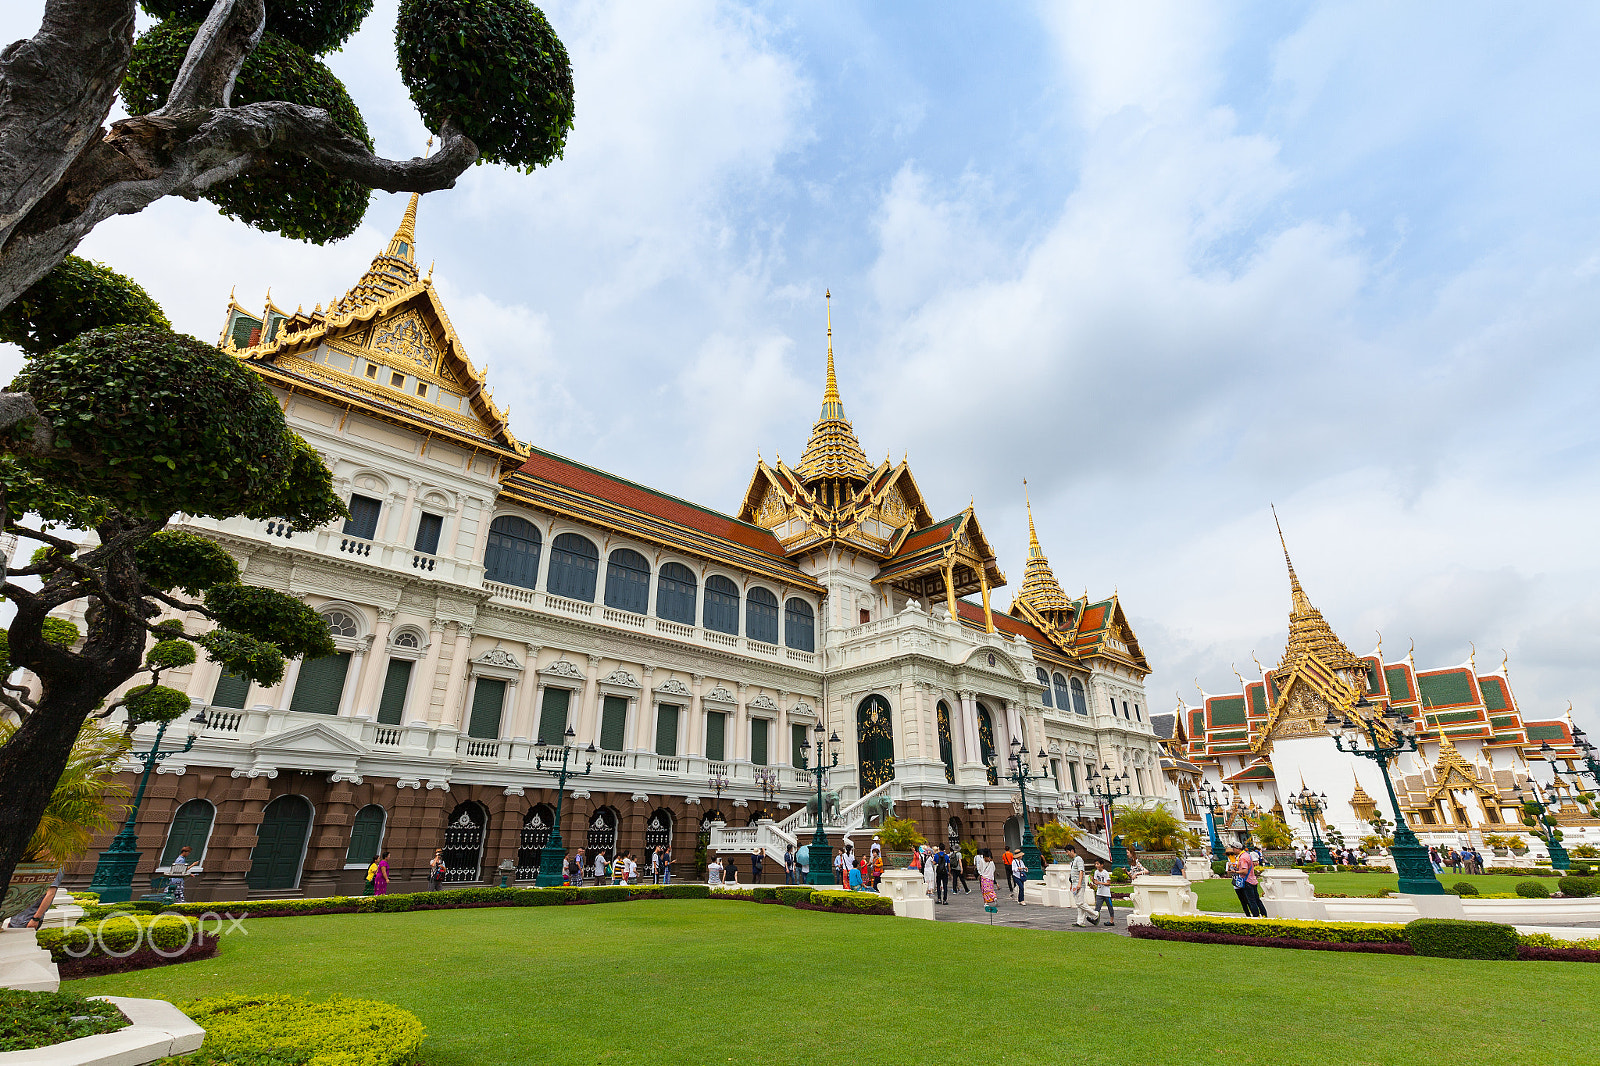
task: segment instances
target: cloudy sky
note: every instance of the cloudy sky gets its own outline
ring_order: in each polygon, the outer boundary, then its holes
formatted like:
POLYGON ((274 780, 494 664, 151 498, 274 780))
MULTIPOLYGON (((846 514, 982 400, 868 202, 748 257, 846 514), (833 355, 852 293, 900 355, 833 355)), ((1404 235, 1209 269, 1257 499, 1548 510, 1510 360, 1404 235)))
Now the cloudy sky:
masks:
MULTIPOLYGON (((1352 648, 1400 658, 1414 639, 1418 664, 1499 666, 1504 652, 1525 714, 1554 715, 1573 700, 1579 718, 1600 732, 1600 608, 1594 539, 1600 273, 1600 9, 1592 5, 1087 3, 1046 6, 555 2, 544 8, 574 59, 578 119, 564 159, 531 176, 483 166, 423 203, 417 237, 464 340, 524 439, 725 510, 735 509, 757 452, 797 459, 821 398, 824 290, 831 287, 841 391, 869 456, 905 454, 939 515, 974 501, 1015 588, 1027 546, 1021 480, 1028 478, 1045 550, 1068 592, 1120 593, 1156 671, 1148 686, 1155 709, 1230 687, 1281 652, 1289 596, 1268 504, 1276 503, 1306 589, 1352 648)), ((183 330, 214 338, 231 287, 243 303, 315 304, 345 290, 394 229, 402 199, 379 194, 356 236, 324 249, 254 232, 199 204, 173 201, 100 227, 79 250, 141 280, 183 330)), ((394 0, 384 0, 331 67, 346 81, 386 155, 414 155, 426 136, 393 69, 394 0)), ((33 33, 39 0, 3 0, 4 40, 33 33)))

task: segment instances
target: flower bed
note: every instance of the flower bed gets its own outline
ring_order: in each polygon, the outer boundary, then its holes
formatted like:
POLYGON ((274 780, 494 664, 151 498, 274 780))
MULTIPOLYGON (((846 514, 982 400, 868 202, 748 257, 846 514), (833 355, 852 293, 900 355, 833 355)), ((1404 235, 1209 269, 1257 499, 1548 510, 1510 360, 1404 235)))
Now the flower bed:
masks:
POLYGON ((0 988, 0 1052, 19 1051, 45 1047, 88 1036, 116 1031, 129 1025, 129 1020, 112 1004, 70 993, 21 991, 0 988))
POLYGON ((289 995, 236 995, 205 998, 179 1005, 188 1016, 207 1031, 200 1051, 181 1060, 184 1066, 282 1066, 293 1063, 315 1062, 321 1066, 409 1066, 416 1061, 426 1031, 417 1016, 393 1004, 335 996, 321 1003, 289 995))
POLYGON ((1408 955, 1414 954, 1409 944, 1381 942, 1346 942, 1280 937, 1268 937, 1189 930, 1164 929, 1154 925, 1129 926, 1130 935, 1136 938, 1184 942, 1330 951, 1408 955))

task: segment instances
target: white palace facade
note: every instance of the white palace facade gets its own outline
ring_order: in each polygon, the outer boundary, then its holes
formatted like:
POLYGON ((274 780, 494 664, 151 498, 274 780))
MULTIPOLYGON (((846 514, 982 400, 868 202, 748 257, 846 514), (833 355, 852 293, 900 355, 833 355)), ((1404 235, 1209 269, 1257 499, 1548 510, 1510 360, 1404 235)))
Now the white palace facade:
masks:
MULTIPOLYGON (((1096 824, 1090 783, 1126 789, 1130 802, 1175 804, 1142 687, 1149 668, 1118 600, 1066 596, 1032 535, 1024 586, 1005 613, 989 602, 1006 578, 971 506, 945 517, 929 509, 906 463, 869 463, 843 410, 835 380, 830 326, 825 401, 799 464, 759 462, 735 515, 719 513, 518 441, 466 354, 431 281, 416 269, 414 197, 393 239, 349 293, 311 313, 229 307, 221 345, 261 375, 281 401, 290 424, 324 456, 352 517, 297 533, 276 522, 189 520, 185 526, 219 541, 241 561, 244 581, 285 591, 314 606, 330 624, 338 654, 291 665, 277 687, 251 686, 204 659, 168 683, 185 688, 208 722, 193 750, 162 762, 138 817, 146 874, 190 844, 207 872, 189 892, 201 900, 358 891, 370 856, 389 848, 398 888, 419 887, 433 848, 445 847, 451 882, 531 881, 558 802, 548 758, 570 728, 577 748, 596 747, 591 774, 569 780, 561 823, 566 849, 635 850, 670 842, 680 874, 692 875, 706 825, 773 822, 801 832, 814 779, 796 765, 817 724, 841 741, 828 782, 848 824, 867 798, 887 797, 930 838, 999 847, 1016 836, 1020 797, 1003 772, 1015 738, 1045 775, 1027 788, 1030 813, 1096 824)), ((88 881, 91 859, 74 868, 73 881, 88 881)))

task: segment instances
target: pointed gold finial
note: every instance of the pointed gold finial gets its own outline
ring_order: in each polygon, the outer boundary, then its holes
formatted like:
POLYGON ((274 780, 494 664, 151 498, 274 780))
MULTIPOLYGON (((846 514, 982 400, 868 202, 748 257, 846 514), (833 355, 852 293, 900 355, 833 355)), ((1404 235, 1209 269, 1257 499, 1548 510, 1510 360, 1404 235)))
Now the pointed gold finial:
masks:
POLYGON ((1031 496, 1029 492, 1026 477, 1023 481, 1025 493, 1025 504, 1027 511, 1030 537, 1029 558, 1043 558, 1043 553, 1037 535, 1031 509, 1031 496))
POLYGON ((842 418, 842 403, 837 384, 832 343, 831 314, 831 290, 825 290, 825 300, 827 353, 825 393, 822 418, 842 418))
POLYGON ((385 254, 400 257, 414 263, 415 226, 420 194, 412 193, 401 220, 385 254))
POLYGON ((1475 642, 1469 641, 1469 665, 1474 675, 1476 674, 1475 657, 1475 642))
POLYGON ((1377 642, 1375 654, 1379 661, 1380 667, 1383 663, 1382 640, 1381 630, 1375 631, 1377 635, 1377 642))
POLYGON ((1270 505, 1279 536, 1291 584, 1292 604, 1292 610, 1296 613, 1313 609, 1299 582, 1289 554, 1279 518, 1276 514, 1275 505, 1270 505))
POLYGON ((1291 610, 1288 638, 1279 669, 1293 668, 1300 665, 1313 655, 1326 667, 1335 671, 1348 670, 1365 670, 1367 664, 1345 646, 1304 592, 1290 558, 1280 520, 1273 505, 1272 512, 1282 547, 1291 587, 1291 610))

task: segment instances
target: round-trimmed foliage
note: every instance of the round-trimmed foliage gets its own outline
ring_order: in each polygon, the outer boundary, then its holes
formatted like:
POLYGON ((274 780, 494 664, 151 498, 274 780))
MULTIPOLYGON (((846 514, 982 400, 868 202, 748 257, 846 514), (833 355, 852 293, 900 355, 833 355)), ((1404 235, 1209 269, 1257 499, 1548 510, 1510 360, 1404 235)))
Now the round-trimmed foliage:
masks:
POLYGON ((285 664, 283 655, 277 646, 229 629, 220 628, 211 630, 197 638, 200 645, 208 650, 208 658, 220 663, 232 674, 246 678, 266 687, 276 685, 282 678, 285 664))
MULTIPOLYGON (((338 49, 359 27, 372 8, 372 0, 268 0, 264 30, 292 42, 312 55, 319 55, 338 49)), ((141 0, 141 6, 149 15, 160 20, 177 19, 198 24, 204 21, 213 5, 213 0, 141 0)))
POLYGON ((1479 889, 1473 884, 1469 882, 1461 881, 1451 885, 1450 892, 1459 896, 1475 896, 1480 895, 1479 889))
POLYGON ((49 351, 89 330, 118 325, 154 325, 170 329, 170 324, 157 303, 136 282, 104 266, 75 256, 69 256, 0 311, 0 340, 17 344, 26 353, 34 355, 49 351))
POLYGON ((181 587, 187 595, 197 595, 218 584, 237 582, 239 577, 239 565, 229 553, 215 542, 198 535, 176 530, 160 530, 135 548, 135 560, 146 581, 154 587, 163 591, 181 587))
POLYGON ((105 499, 125 514, 165 518, 176 512, 227 518, 246 510, 260 497, 276 490, 291 471, 293 450, 280 407, 259 377, 212 345, 157 327, 119 327, 87 333, 51 352, 31 359, 13 382, 12 390, 27 392, 53 429, 61 457, 29 457, 18 462, 47 485, 105 499))
POLYGON ((527 0, 402 0, 395 35, 401 75, 427 126, 437 131, 452 117, 477 146, 483 160, 502 163, 529 171, 560 156, 574 116, 574 88, 568 53, 540 10, 527 0))
POLYGON ((207 591, 204 603, 220 626, 276 645, 285 655, 317 658, 333 654, 336 650, 326 622, 309 606, 287 594, 256 586, 224 583, 207 591))
MULTIPOLYGON (((215 185, 202 194, 228 215, 261 229, 320 244, 352 234, 365 215, 371 190, 359 182, 335 177, 319 165, 296 155, 271 160, 234 179, 215 185)), ((335 124, 371 149, 373 145, 362 116, 340 81, 321 63, 296 44, 268 32, 243 64, 230 101, 235 106, 272 101, 283 101, 326 110, 335 124)), ((121 90, 122 99, 132 115, 144 115, 163 105, 197 27, 193 24, 170 21, 157 26, 138 37, 121 90)))
POLYGON ((1515 892, 1519 897, 1528 898, 1550 898, 1551 890, 1545 885, 1537 881, 1523 881, 1515 884, 1515 892))
POLYGON ((184 692, 162 685, 148 684, 129 691, 123 699, 130 724, 136 725, 148 722, 172 722, 190 708, 190 700, 184 692))
POLYGON ((196 660, 195 646, 186 640, 176 639, 165 639, 157 642, 146 655, 146 662, 148 666, 164 669, 172 669, 192 665, 196 660))

